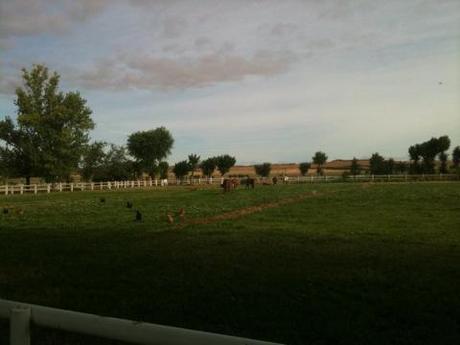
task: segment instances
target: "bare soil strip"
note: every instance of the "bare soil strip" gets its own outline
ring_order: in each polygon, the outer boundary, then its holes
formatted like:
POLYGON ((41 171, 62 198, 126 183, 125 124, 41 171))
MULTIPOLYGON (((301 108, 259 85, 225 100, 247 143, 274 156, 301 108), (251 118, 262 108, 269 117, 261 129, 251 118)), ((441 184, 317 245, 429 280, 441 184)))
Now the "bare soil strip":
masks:
MULTIPOLYGON (((275 202, 270 202, 238 209, 236 210, 226 212, 213 216, 201 218, 198 218, 187 220, 182 223, 176 225, 176 229, 182 229, 187 226, 194 225, 202 225, 214 223, 226 220, 234 219, 238 219, 243 217, 249 215, 268 209, 275 208, 300 201, 305 199, 309 197, 321 196, 327 193, 319 193, 315 191, 310 191, 295 196, 281 199, 275 202)), ((326 194, 334 193, 330 192, 326 194)))

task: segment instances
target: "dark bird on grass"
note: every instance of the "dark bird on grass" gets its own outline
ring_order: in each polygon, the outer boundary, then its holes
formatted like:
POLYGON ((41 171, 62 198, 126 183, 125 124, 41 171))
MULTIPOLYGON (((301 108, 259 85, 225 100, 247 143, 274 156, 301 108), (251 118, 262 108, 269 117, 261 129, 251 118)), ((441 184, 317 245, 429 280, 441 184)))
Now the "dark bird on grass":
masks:
POLYGON ((106 199, 103 197, 101 197, 100 200, 101 203, 105 203, 106 199))
POLYGON ((9 213, 9 209, 7 208, 3 208, 3 214, 8 214, 9 213))
POLYGON ((133 203, 129 201, 126 203, 126 207, 130 209, 133 207, 133 203))
POLYGON ((174 219, 171 213, 167 213, 167 217, 168 223, 172 224, 174 223, 174 219))
POLYGON ((135 221, 140 222, 142 221, 142 215, 140 211, 138 210, 136 210, 136 214, 135 221))

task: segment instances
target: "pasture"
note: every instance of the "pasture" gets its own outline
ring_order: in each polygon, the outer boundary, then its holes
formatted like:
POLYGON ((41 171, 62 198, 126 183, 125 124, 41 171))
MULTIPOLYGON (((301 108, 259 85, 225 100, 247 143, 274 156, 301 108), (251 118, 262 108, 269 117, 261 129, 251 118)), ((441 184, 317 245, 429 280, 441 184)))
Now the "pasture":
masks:
MULTIPOLYGON (((254 190, 239 189, 224 195, 218 188, 172 187, 168 189, 112 191, 1 196, 0 206, 10 211, 0 214, 0 298, 111 316, 293 344, 454 344, 460 341, 460 183, 348 184, 344 183, 259 186, 254 190), (135 222, 135 210, 140 210, 143 222, 135 222), (168 212, 174 217, 174 225, 167 220, 168 212), (133 203, 132 210, 125 207, 128 201, 133 203)), ((110 342, 35 328, 34 344, 105 344, 110 342)), ((7 343, 7 323, 0 320, 0 344, 7 343)))

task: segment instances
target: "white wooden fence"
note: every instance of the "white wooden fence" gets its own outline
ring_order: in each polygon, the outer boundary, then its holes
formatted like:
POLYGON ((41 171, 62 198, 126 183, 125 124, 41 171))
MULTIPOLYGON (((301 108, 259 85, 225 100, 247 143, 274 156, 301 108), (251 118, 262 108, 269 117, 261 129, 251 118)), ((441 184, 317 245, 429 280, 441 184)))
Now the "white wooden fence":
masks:
POLYGON ((157 345, 193 345, 197 344, 210 345, 282 345, 274 343, 225 335, 154 324, 101 316, 90 314, 22 303, 0 299, 0 318, 10 319, 10 345, 30 345, 30 327, 31 323, 42 327, 89 335, 136 344, 157 345))
MULTIPOLYGON (((183 180, 171 179, 158 180, 160 179, 120 181, 92 182, 62 183, 45 184, 47 183, 26 185, 20 184, 8 184, 0 186, 0 195, 18 194, 33 193, 31 194, 58 192, 71 191, 69 192, 80 191, 109 190, 114 190, 132 188, 150 188, 183 185, 190 185, 221 184, 222 178, 192 178, 183 180)), ((347 177, 337 176, 288 176, 286 181, 283 177, 278 177, 278 184, 284 184, 331 182, 396 182, 431 181, 451 181, 460 180, 460 175, 453 174, 409 175, 351 175, 347 177)), ((258 182, 271 182, 271 178, 257 178, 258 182)), ((242 183, 246 178, 238 178, 242 183)))

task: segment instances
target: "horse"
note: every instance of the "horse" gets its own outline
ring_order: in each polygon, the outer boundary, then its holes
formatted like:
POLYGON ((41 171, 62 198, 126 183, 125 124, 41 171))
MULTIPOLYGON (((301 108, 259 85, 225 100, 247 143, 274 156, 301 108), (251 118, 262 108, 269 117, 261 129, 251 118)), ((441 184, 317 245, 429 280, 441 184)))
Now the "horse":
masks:
POLYGON ((251 187, 253 190, 255 187, 255 182, 256 182, 254 178, 250 178, 248 177, 245 182, 246 188, 249 189, 251 187))

